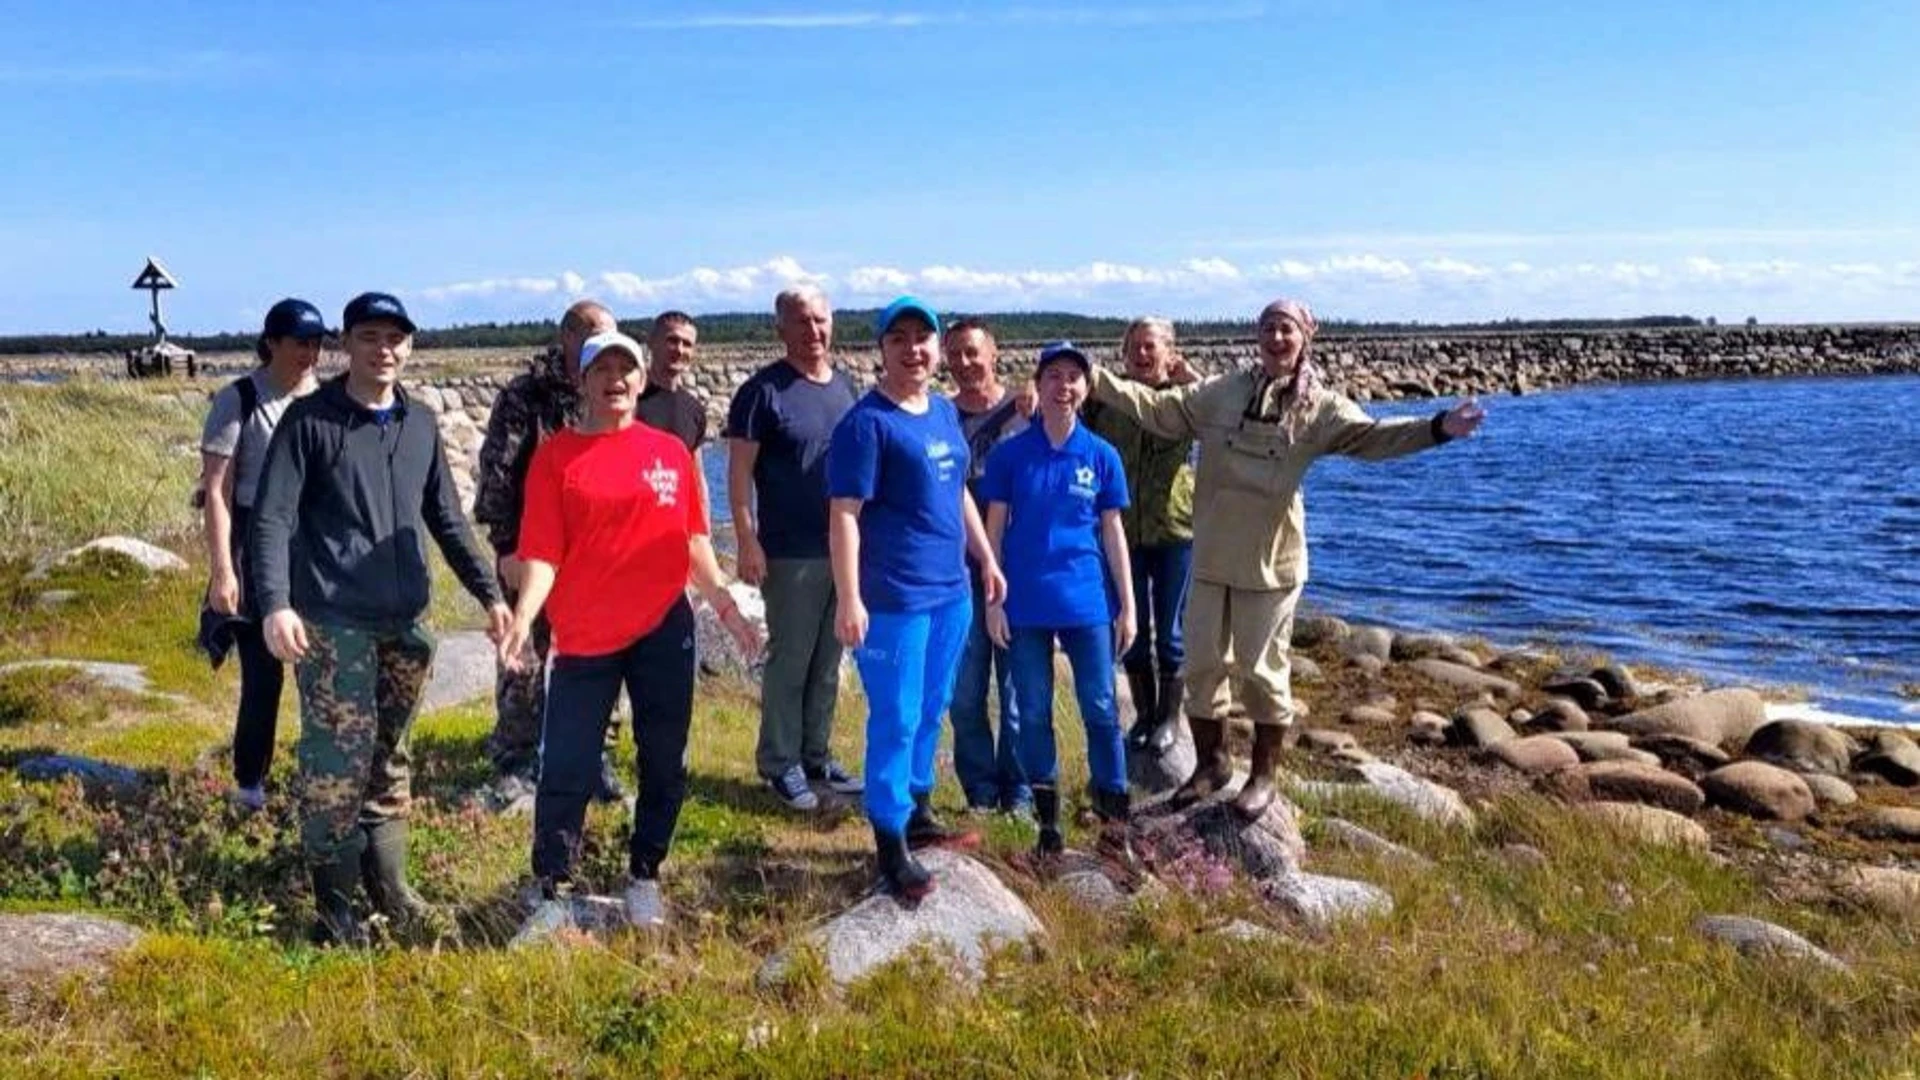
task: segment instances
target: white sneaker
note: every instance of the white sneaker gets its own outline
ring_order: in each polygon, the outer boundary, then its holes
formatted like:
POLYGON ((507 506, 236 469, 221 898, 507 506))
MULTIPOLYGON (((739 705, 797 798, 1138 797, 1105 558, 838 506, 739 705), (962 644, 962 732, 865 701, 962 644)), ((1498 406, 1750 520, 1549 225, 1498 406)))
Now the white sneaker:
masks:
POLYGON ((626 916, 630 924, 636 928, 646 930, 658 930, 666 925, 666 906, 657 880, 636 878, 631 880, 624 894, 624 904, 626 916))
POLYGON ((249 812, 257 812, 265 808, 266 798, 263 787, 235 787, 229 794, 230 801, 239 809, 249 812))
POLYGON ((564 898, 544 899, 534 910, 510 942, 510 947, 520 947, 549 939, 559 932, 575 927, 570 899, 564 898))

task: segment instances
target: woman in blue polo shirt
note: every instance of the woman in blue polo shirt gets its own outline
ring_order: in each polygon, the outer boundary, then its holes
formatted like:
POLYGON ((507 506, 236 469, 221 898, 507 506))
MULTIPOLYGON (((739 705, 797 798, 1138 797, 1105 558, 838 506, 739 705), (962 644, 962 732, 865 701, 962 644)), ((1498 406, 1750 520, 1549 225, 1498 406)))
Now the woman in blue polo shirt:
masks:
POLYGON ((1057 640, 1072 668, 1077 702, 1086 731, 1095 811, 1102 821, 1101 848, 1130 865, 1133 860, 1127 837, 1130 808, 1123 738, 1116 713, 1114 659, 1132 643, 1135 616, 1129 559, 1121 517, 1129 498, 1119 452, 1077 422, 1077 413, 1087 397, 1091 362, 1069 342, 1044 347, 1035 372, 1040 422, 992 449, 980 490, 988 501, 987 531, 996 555, 1009 548, 1021 554, 1007 565, 1008 588, 1004 604, 989 606, 987 632, 1008 651, 1021 721, 1019 758, 1031 785, 1039 830, 1038 853, 1045 858, 1065 850, 1059 823, 1058 767, 1052 722, 1054 645, 1057 640))
POLYGON ((833 432, 827 462, 830 554, 837 594, 836 636, 853 654, 868 702, 864 803, 875 834, 881 885, 899 898, 914 902, 933 889, 932 877, 911 852, 927 846, 972 847, 978 836, 946 829, 930 812, 935 749, 973 611, 966 554, 974 555, 989 603, 1001 600, 1006 586, 967 487, 969 453, 956 408, 945 396, 928 393, 940 359, 938 315, 916 298, 901 297, 883 311, 876 325, 883 365, 878 384, 843 417, 833 432))

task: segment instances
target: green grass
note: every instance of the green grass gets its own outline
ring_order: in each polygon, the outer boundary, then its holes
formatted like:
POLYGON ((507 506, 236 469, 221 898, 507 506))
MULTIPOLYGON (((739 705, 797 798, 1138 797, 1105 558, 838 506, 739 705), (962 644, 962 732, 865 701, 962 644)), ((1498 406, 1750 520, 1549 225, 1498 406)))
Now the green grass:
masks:
MULTIPOLYGON (((1036 955, 1002 954, 974 989, 948 982, 928 958, 905 961, 841 993, 809 962, 780 990, 756 987, 760 962, 865 890, 869 838, 856 813, 802 820, 784 813, 752 774, 757 705, 743 686, 702 684, 690 756, 694 779, 666 882, 678 919, 667 935, 508 953, 531 826, 471 806, 492 709, 481 702, 423 717, 416 732, 415 884, 456 914, 457 936, 354 953, 318 951, 303 943, 311 911, 297 858, 290 790, 296 718, 289 695, 266 813, 238 818, 223 802, 234 672, 210 676, 189 641, 204 572, 152 579, 99 560, 31 585, 18 557, 0 569, 0 660, 50 655, 142 662, 176 703, 103 694, 54 672, 0 680, 0 909, 111 912, 153 932, 100 981, 59 984, 0 1014, 0 1075, 13 1076, 883 1076, 1720 1077, 1911 1076, 1920 1065, 1920 956, 1915 926, 1834 903, 1796 902, 1743 862, 1629 843, 1595 831, 1574 813, 1523 793, 1493 797, 1474 832, 1439 829, 1390 806, 1355 800, 1304 807, 1310 837, 1322 815, 1337 813, 1434 859, 1432 872, 1316 844, 1312 869, 1377 882, 1396 898, 1392 915, 1315 934, 1295 928, 1242 888, 1196 898, 1179 892, 1124 916, 1089 917, 1057 889, 1009 869, 1032 835, 1013 823, 992 822, 984 855, 1030 901, 1049 933, 1036 955), (1699 915, 1724 912, 1767 917, 1844 956, 1854 975, 1742 959, 1691 931, 1699 915), (45 750, 93 754, 142 769, 147 786, 137 795, 88 794, 76 783, 24 783, 5 765, 45 750), (1241 943, 1214 932, 1239 917, 1285 931, 1277 941, 1241 943), (1537 868, 1502 855, 1507 844, 1531 844, 1547 857, 1537 868), (33 602, 49 586, 78 594, 54 612, 33 602)), ((581 868, 589 886, 616 888, 623 874, 624 813, 594 809, 581 868)), ((0 550, 22 554, 90 535, 13 516, 0 531, 0 550)), ((473 623, 474 609, 438 568, 433 619, 442 628, 473 623)), ((837 752, 857 763, 860 704, 850 687, 842 705, 837 752)), ((1352 703, 1336 684, 1303 693, 1322 724, 1352 703)), ((1063 723, 1061 743, 1070 787, 1086 774, 1079 735, 1063 723)), ((1401 682, 1387 681, 1406 703, 1432 689, 1401 682)), ((943 754, 941 803, 958 805, 943 754)), ((26 391, 0 387, 0 403, 17 410, 26 391)), ((133 391, 80 387, 83 402, 133 391)), ((98 428, 116 412, 72 412, 98 428)), ((26 454, 0 439, 9 464, 26 454)))

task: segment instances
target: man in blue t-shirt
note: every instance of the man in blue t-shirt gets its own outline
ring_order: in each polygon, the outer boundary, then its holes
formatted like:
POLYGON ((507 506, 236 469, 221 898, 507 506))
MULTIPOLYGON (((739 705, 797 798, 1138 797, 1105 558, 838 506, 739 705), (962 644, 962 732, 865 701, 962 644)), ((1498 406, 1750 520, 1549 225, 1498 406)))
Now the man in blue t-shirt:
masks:
POLYGON ((1055 641, 1068 656, 1087 739, 1095 812, 1102 821, 1101 849, 1131 867, 1133 860, 1128 834, 1130 804, 1123 743, 1115 701, 1114 659, 1129 646, 1134 632, 1133 593, 1121 512, 1129 504, 1124 469, 1116 449, 1078 423, 1076 414, 1086 399, 1091 364, 1081 351, 1065 341, 1042 349, 1036 371, 1039 422, 993 449, 980 487, 988 503, 987 530, 996 554, 1012 549, 1021 553, 1007 565, 1008 591, 1004 605, 990 605, 986 621, 990 636, 1009 652, 1020 716, 1019 757, 1031 789, 1039 828, 1038 855, 1050 859, 1065 850, 1060 821, 1058 770, 1052 718, 1055 641))
POLYGON ((766 610, 767 634, 756 764, 759 773, 788 808, 809 812, 819 806, 815 783, 841 794, 859 794, 863 784, 831 757, 830 742, 842 651, 834 633, 836 597, 828 556, 825 454, 835 426, 853 405, 857 394, 849 377, 831 365, 832 311, 825 294, 812 287, 784 290, 775 300, 776 328, 786 355, 752 375, 732 397, 725 432, 729 444, 728 497, 737 542, 739 579, 762 589, 766 610))
POLYGON ((831 558, 840 603, 835 633, 854 654, 868 702, 865 806, 874 831, 881 885, 903 901, 917 901, 933 888, 932 877, 910 852, 926 846, 972 847, 978 835, 946 829, 931 812, 933 761, 954 675, 971 619, 972 604, 966 559, 970 553, 980 565, 986 599, 999 602, 1005 585, 967 486, 969 455, 957 410, 948 399, 928 392, 940 358, 938 316, 922 302, 904 296, 883 311, 876 325, 883 368, 877 384, 835 428, 829 460, 831 558))

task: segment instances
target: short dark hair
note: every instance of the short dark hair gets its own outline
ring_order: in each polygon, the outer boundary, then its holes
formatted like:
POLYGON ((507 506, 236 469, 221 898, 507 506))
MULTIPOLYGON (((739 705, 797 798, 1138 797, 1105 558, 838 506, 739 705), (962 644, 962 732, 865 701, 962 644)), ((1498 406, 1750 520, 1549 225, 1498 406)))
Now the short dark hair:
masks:
POLYGON ((964 332, 977 330, 989 339, 997 342, 997 338, 990 326, 983 318, 972 316, 963 316, 949 322, 946 329, 945 337, 953 337, 964 332))
POLYGON ((670 309, 655 316, 648 329, 649 337, 655 331, 671 325, 684 325, 697 331, 697 323, 691 315, 677 309, 670 309))

